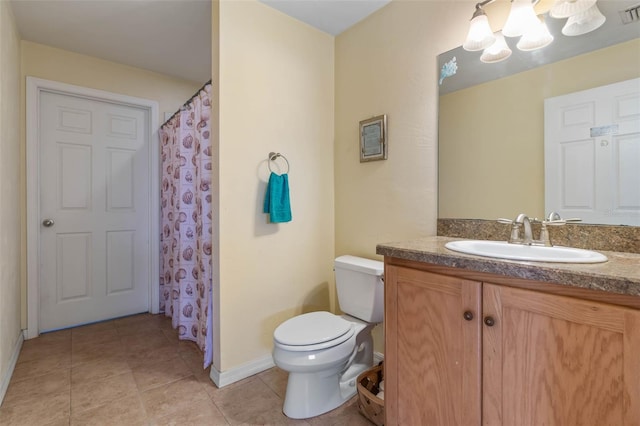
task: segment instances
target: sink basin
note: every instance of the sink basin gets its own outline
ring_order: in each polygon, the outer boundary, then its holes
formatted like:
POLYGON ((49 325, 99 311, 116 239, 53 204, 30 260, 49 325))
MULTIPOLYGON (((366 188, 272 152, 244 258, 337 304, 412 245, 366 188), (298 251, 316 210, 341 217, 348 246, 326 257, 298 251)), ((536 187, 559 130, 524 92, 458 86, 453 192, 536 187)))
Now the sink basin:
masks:
POLYGON ((608 261, 607 257, 600 253, 588 250, 558 246, 547 247, 543 246, 532 246, 516 244, 511 244, 501 241, 464 240, 460 241, 454 241, 446 243, 445 247, 451 250, 468 254, 496 258, 524 261, 551 262, 560 263, 599 263, 608 261))

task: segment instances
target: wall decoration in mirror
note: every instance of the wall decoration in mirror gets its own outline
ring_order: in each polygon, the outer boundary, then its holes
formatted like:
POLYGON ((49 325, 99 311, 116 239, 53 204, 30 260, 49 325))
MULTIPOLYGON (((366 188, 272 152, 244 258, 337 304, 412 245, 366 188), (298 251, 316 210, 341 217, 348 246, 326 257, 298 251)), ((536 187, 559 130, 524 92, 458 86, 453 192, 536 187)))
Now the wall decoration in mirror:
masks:
MULTIPOLYGON (((457 72, 446 77, 439 86, 438 173, 438 218, 493 220, 498 217, 514 217, 523 210, 535 217, 546 217, 545 198, 544 105, 546 99, 633 79, 640 77, 640 22, 624 18, 625 11, 640 3, 636 0, 610 0, 597 3, 607 22, 596 30, 579 37, 567 37, 560 34, 565 21, 548 19, 549 28, 556 41, 545 48, 527 53, 514 48, 510 60, 488 65, 482 63, 476 52, 469 52, 460 47, 438 56, 438 75, 445 64, 456 58, 457 72)), ((607 223, 633 225, 615 217, 607 223)), ((508 2, 497 0, 492 6, 508 6, 508 2)), ((597 219, 586 219, 584 223, 602 223, 597 219)), ((600 128, 611 123, 590 125, 600 128)), ((640 188, 640 182, 632 182, 633 187, 640 188)), ((628 117, 639 122, 640 117, 628 117)), ((507 44, 514 44, 508 37, 507 44)))

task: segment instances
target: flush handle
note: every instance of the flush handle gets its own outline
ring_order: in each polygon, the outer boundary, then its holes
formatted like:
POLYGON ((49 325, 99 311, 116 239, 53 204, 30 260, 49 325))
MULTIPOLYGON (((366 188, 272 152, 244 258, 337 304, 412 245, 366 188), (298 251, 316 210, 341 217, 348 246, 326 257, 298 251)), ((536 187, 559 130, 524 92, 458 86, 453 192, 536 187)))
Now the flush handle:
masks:
POLYGON ((465 311, 463 315, 463 317, 466 321, 470 321, 473 320, 474 316, 472 312, 470 311, 465 311))
POLYGON ((52 227, 55 223, 53 219, 45 219, 42 223, 43 226, 48 227, 52 227))

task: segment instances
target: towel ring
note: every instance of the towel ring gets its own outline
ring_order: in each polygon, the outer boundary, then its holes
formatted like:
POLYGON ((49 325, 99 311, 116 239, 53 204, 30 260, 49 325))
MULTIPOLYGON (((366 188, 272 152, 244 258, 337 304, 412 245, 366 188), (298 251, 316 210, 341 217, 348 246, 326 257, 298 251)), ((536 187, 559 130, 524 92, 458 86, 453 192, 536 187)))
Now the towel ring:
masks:
POLYGON ((279 153, 271 152, 270 151, 268 158, 268 166, 269 170, 273 173, 273 171, 271 167, 271 162, 276 160, 279 156, 280 157, 286 162, 287 168, 286 172, 284 173, 289 173, 290 166, 288 161, 286 157, 279 153))

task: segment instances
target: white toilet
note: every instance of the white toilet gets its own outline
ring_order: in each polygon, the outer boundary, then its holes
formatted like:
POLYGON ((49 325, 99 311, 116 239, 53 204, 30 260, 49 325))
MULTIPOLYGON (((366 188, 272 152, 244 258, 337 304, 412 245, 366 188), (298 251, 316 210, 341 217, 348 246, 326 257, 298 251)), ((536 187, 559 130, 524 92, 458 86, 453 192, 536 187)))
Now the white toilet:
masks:
POLYGON ((353 256, 341 256, 334 260, 335 276, 340 308, 345 314, 340 316, 327 312, 314 312, 300 315, 287 320, 277 327, 274 333, 274 343, 273 358, 276 365, 289 373, 283 411, 289 418, 302 419, 317 416, 340 406, 356 393, 356 379, 359 374, 373 365, 373 344, 371 331, 375 325, 383 321, 384 306, 383 302, 384 292, 383 273, 384 267, 382 262, 353 256))

